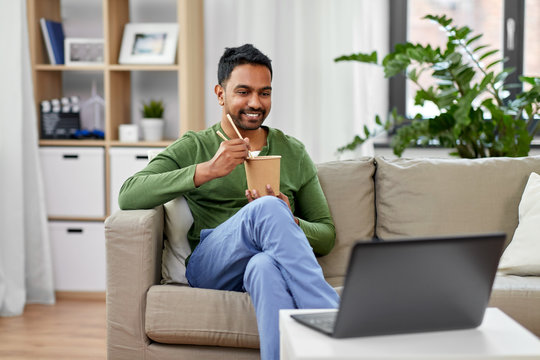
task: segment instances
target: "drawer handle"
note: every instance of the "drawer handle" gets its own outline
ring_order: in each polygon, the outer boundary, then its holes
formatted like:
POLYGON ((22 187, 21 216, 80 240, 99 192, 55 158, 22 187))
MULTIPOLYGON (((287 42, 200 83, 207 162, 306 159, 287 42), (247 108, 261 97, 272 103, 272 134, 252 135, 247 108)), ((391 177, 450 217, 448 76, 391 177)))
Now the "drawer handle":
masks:
POLYGON ((79 228, 68 228, 67 231, 69 233, 83 233, 83 229, 79 228))
POLYGON ((63 158, 66 159, 78 159, 79 156, 76 154, 63 154, 63 158))
POLYGON ((136 155, 136 159, 139 160, 148 160, 148 156, 146 155, 136 155))

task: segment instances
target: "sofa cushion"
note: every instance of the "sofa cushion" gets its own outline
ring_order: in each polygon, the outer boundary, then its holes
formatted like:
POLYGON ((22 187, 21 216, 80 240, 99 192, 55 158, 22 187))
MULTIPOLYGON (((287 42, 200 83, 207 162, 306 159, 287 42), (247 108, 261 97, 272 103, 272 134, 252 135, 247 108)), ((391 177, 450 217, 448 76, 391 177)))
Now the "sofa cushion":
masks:
MULTIPOLYGON (((184 197, 181 196, 164 204, 165 216, 165 222, 164 231, 165 237, 163 245, 162 262, 162 284, 188 284, 185 274, 186 270, 185 261, 187 257, 191 254, 191 249, 188 242, 187 234, 193 222, 193 218, 190 210, 184 197)), ((153 160, 163 149, 151 149, 147 151, 149 161, 153 160)))
POLYGON ((164 204, 165 225, 164 230, 165 235, 163 252, 162 257, 162 284, 188 284, 185 273, 186 273, 185 259, 191 254, 191 249, 187 237, 188 232, 193 222, 193 217, 186 200, 183 195, 164 204))
POLYGON ((507 243, 511 239, 518 222, 518 205, 530 172, 540 171, 540 156, 522 158, 452 159, 388 159, 381 157, 376 157, 377 171, 375 177, 377 218, 376 233, 381 238, 393 238, 401 236, 424 236, 475 233, 502 231, 507 234, 507 243))
POLYGON ((329 162, 318 165, 318 176, 324 193, 327 199, 332 217, 336 227, 336 242, 334 248, 329 255, 318 258, 323 270, 326 279, 333 287, 342 285, 352 246, 356 241, 370 239, 374 236, 375 218, 375 206, 373 176, 375 169, 373 158, 363 158, 358 160, 350 161, 329 162))
POLYGON ((533 275, 540 276, 540 175, 533 172, 530 176, 519 205, 519 224, 514 234, 512 241, 506 249, 502 256, 499 266, 499 270, 507 274, 522 275, 533 275))
POLYGON ((490 306, 499 308, 536 335, 540 337, 540 277, 505 275, 497 275, 494 283, 489 305, 490 306))
POLYGON ((255 348, 259 348, 259 339, 255 314, 250 298, 247 293, 228 291, 221 291, 172 285, 155 285, 150 288, 147 295, 145 318, 145 330, 148 337, 156 342, 170 344, 182 344, 255 348))

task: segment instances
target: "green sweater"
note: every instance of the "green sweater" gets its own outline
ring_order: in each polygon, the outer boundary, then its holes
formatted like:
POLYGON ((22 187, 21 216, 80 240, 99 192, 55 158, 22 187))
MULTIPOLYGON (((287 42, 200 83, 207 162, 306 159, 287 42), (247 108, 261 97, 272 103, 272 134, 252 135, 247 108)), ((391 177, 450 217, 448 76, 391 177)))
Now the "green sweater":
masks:
MULTIPOLYGON (((192 251, 199 242, 201 229, 213 229, 228 219, 248 203, 244 193, 247 187, 244 165, 239 165, 227 176, 209 181, 197 188, 193 181, 196 165, 211 159, 217 151, 222 140, 216 135, 216 130, 223 132, 219 122, 208 129, 198 132, 188 132, 155 157, 144 169, 126 180, 120 191, 119 204, 121 209, 148 209, 165 203, 181 195, 185 197, 193 216, 194 222, 187 235, 192 251)), ((266 127, 268 131, 267 144, 258 155, 281 155, 280 191, 288 197, 294 215, 299 218, 300 227, 306 235, 315 253, 319 255, 327 255, 334 246, 335 230, 328 206, 317 176, 317 170, 301 142, 276 129, 266 127)))

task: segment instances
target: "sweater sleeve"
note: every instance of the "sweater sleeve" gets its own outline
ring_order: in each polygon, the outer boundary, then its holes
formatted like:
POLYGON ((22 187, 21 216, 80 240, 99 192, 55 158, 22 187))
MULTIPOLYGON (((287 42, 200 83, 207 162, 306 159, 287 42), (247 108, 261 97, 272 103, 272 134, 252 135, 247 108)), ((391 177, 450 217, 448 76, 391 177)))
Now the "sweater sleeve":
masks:
POLYGON ((193 180, 195 172, 196 165, 191 165, 181 168, 172 153, 172 150, 168 148, 157 156, 141 171, 132 176, 125 181, 121 188, 118 199, 120 208, 124 210, 141 209, 148 209, 165 203, 195 188, 193 180))
MULTIPOLYGON (((296 207, 295 214, 299 219, 299 223, 315 253, 320 256, 329 254, 335 243, 335 227, 329 209, 327 202, 319 182, 316 172, 302 187, 296 194, 295 203, 296 207)), ((311 166, 314 166, 310 160, 311 166)))

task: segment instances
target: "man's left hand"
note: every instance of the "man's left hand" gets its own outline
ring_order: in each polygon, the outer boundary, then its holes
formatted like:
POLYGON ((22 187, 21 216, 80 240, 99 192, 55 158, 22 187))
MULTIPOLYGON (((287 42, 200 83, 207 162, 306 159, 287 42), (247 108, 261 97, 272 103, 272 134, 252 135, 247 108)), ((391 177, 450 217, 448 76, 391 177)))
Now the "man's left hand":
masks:
MULTIPOLYGON (((266 194, 261 196, 265 196, 267 195, 271 196, 275 196, 284 201, 292 212, 292 211, 289 200, 287 196, 281 192, 277 195, 275 193, 271 186, 268 183, 266 186, 266 194)), ((253 189, 254 190, 250 190, 246 189, 245 195, 248 200, 248 202, 251 202, 261 197, 257 190, 253 189)), ((299 221, 297 217, 293 217, 296 224, 299 224, 299 221)))

